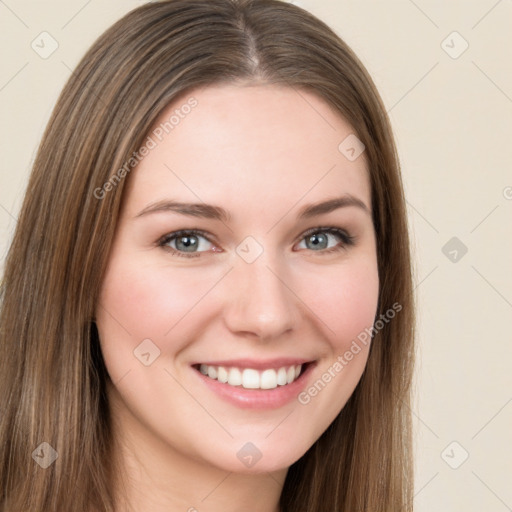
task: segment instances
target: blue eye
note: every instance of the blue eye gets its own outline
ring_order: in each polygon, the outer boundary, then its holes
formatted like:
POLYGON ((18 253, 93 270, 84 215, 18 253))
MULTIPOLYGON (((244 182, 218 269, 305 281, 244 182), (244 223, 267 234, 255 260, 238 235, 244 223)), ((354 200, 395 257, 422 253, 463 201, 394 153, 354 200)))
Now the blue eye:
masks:
POLYGON ((304 245, 302 248, 310 249, 314 252, 318 252, 321 254, 329 253, 346 248, 348 246, 354 245, 354 237, 339 228, 329 227, 317 227, 309 230, 304 234, 301 243, 304 241, 304 245))
POLYGON ((173 255, 188 257, 198 257, 200 252, 209 251, 208 244, 211 244, 207 237, 199 231, 195 230, 182 230, 167 235, 160 240, 159 245, 165 249, 170 250, 173 255))
MULTIPOLYGON (((159 240, 158 246, 168 251, 174 256, 185 257, 189 258, 194 257, 200 257, 202 252, 221 252, 208 238, 207 234, 199 230, 180 230, 166 235, 159 240)), ((309 230, 301 236, 300 244, 305 244, 299 249, 306 249, 318 253, 322 255, 345 249, 349 246, 354 245, 355 238, 339 228, 331 227, 317 227, 309 230)))

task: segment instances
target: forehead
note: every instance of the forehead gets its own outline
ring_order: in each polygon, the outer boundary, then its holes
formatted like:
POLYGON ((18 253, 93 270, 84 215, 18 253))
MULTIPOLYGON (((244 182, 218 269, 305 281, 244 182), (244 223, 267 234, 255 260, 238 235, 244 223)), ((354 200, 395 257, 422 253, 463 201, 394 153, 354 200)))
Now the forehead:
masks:
POLYGON ((239 207, 249 214, 261 211, 262 205, 284 207, 317 201, 347 193, 357 196, 371 208, 369 181, 364 154, 351 162, 339 148, 340 143, 354 132, 353 128, 336 112, 315 94, 302 90, 272 85, 218 85, 195 90, 178 98, 162 112, 149 134, 154 146, 132 172, 126 199, 128 210, 142 209, 147 203, 171 198, 186 201, 227 204, 235 210, 239 207))

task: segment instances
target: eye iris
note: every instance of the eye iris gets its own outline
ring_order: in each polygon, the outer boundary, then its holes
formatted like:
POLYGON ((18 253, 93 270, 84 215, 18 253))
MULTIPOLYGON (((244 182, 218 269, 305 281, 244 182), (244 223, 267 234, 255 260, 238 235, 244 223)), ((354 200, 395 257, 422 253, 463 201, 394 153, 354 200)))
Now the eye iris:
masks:
POLYGON ((196 236, 182 235, 176 239, 176 246, 178 250, 188 252, 193 252, 197 248, 198 244, 198 240, 196 236))
POLYGON ((317 233, 315 233, 308 237, 306 241, 306 245, 311 249, 312 248, 319 248, 323 249, 327 247, 328 240, 326 235, 317 233), (311 245, 308 244, 313 244, 311 245))

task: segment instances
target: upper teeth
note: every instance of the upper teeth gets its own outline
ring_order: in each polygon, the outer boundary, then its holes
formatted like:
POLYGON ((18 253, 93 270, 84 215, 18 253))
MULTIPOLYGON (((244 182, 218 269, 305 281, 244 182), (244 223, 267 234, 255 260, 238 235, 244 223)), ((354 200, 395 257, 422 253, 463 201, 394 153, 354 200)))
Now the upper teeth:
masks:
POLYGON ((260 371, 248 368, 244 369, 240 369, 235 367, 228 368, 221 366, 213 366, 201 364, 199 369, 201 373, 220 382, 228 384, 232 386, 241 386, 247 389, 272 389, 277 387, 278 385, 283 386, 292 383, 300 374, 303 365, 298 365, 286 367, 282 367, 278 369, 267 369, 260 371))

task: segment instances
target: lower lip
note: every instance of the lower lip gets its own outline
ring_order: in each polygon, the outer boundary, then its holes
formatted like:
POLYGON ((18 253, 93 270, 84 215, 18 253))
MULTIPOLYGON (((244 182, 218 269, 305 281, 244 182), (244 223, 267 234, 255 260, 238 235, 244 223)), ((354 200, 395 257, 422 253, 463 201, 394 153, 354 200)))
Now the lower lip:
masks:
POLYGON ((316 363, 309 363, 299 377, 292 383, 272 389, 265 390, 259 389, 246 389, 240 386, 236 387, 205 376, 196 369, 193 370, 209 388, 226 401, 238 407, 248 409, 272 409, 279 408, 296 399, 305 386, 307 380, 316 363))

